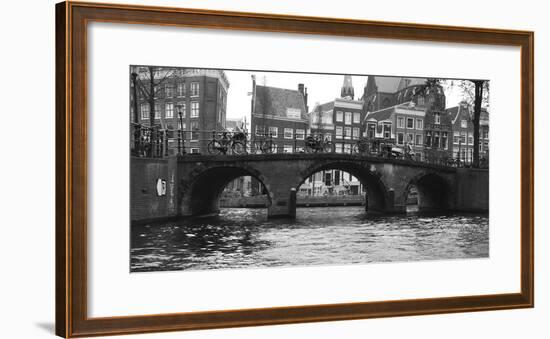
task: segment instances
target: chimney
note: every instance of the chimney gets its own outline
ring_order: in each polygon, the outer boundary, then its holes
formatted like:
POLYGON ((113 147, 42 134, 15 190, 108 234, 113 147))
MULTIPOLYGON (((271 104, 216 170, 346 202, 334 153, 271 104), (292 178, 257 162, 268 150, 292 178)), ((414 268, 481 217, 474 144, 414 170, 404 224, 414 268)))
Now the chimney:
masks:
POLYGON ((304 101, 305 109, 306 109, 306 113, 309 112, 308 103, 307 104, 308 99, 307 88, 303 85, 305 84, 300 83, 299 85, 298 83, 298 90, 303 97, 304 101))

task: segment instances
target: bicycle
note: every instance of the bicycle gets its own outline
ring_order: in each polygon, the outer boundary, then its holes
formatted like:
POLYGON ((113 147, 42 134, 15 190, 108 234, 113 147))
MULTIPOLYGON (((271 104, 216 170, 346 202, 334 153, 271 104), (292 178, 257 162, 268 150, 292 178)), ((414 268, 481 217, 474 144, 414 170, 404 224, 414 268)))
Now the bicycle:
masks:
POLYGON ((226 155, 230 148, 233 154, 242 154, 246 153, 246 136, 243 132, 236 133, 229 137, 229 132, 220 132, 222 133, 213 132, 212 139, 207 146, 207 149, 210 154, 218 155, 221 154, 226 155), (221 134, 221 138, 217 136, 221 134))
POLYGON ((313 136, 311 135, 305 138, 305 151, 308 153, 314 153, 323 152, 328 153, 332 152, 334 148, 332 142, 327 139, 329 138, 321 139, 319 135, 313 136))

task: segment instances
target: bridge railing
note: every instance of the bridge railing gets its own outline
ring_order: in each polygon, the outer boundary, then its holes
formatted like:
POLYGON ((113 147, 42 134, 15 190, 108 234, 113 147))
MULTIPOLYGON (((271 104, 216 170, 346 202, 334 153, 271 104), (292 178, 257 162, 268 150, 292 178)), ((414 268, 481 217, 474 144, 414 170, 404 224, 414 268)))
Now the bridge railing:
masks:
MULTIPOLYGON (((187 155, 202 154, 223 155, 270 154, 340 153, 360 157, 375 157, 383 159, 394 159, 442 166, 457 167, 468 167, 472 165, 464 159, 453 158, 444 152, 419 156, 411 152, 408 153, 396 145, 394 139, 370 139, 361 137, 355 138, 344 136, 340 139, 333 141, 326 137, 316 134, 288 133, 281 135, 270 133, 249 133, 245 131, 219 131, 193 129, 189 130, 170 130, 136 124, 131 124, 131 156, 158 158, 175 155, 187 155)), ((480 168, 488 168, 488 161, 482 159, 480 168)))

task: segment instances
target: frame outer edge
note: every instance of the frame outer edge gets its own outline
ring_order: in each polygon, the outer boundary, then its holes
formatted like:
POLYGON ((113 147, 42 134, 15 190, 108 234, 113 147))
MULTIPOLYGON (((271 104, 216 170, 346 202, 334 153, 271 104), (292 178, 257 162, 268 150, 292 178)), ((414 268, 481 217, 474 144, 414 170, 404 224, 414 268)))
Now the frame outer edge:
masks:
POLYGON ((55 182, 56 186, 55 195, 56 206, 55 251, 55 335, 66 338, 69 334, 70 312, 69 284, 68 253, 69 244, 68 237, 69 225, 68 210, 68 140, 67 111, 69 98, 67 93, 68 85, 68 5, 65 1, 55 5, 55 84, 56 88, 55 101, 55 126, 56 130, 55 143, 55 161, 56 171, 55 182))
MULTIPOLYGON (((243 13, 176 8, 164 8, 165 12, 193 13, 199 15, 213 16, 218 15, 249 17, 261 20, 273 19, 324 22, 339 24, 353 23, 394 28, 400 27, 430 30, 445 30, 476 34, 501 33, 510 35, 510 40, 494 44, 518 45, 525 49, 522 54, 522 87, 521 119, 522 123, 522 168, 526 176, 522 182, 521 255, 522 266, 521 270, 522 292, 514 295, 471 296, 489 304, 475 308, 461 298, 446 298, 426 301, 426 308, 397 312, 390 310, 386 312, 376 306, 371 310, 358 306, 364 313, 351 315, 345 312, 341 314, 309 316, 270 320, 262 319, 262 315, 255 315, 256 321, 232 321, 223 314, 227 321, 217 322, 207 318, 215 316, 206 314, 204 319, 187 324, 166 326, 165 322, 194 319, 183 314, 146 315, 142 317, 93 319, 87 318, 85 305, 78 305, 87 299, 79 300, 82 289, 79 282, 79 269, 72 266, 81 254, 78 249, 73 249, 73 243, 80 240, 78 223, 73 231, 73 193, 73 154, 78 147, 76 135, 73 141, 74 128, 79 121, 78 99, 81 94, 72 91, 79 82, 79 65, 72 63, 74 47, 79 45, 78 29, 82 14, 78 9, 127 10, 161 10, 156 7, 74 2, 70 0, 56 4, 56 294, 56 335, 67 338, 102 335, 161 332, 176 330, 189 330, 313 322, 324 321, 361 319, 396 316, 464 312, 532 307, 534 303, 534 146, 534 32, 494 30, 460 27, 359 21, 344 19, 298 17, 274 14, 243 13), (136 326, 135 321, 150 322, 145 326, 136 326), (446 300, 445 308, 437 303, 446 300), (73 107, 77 114, 73 122, 73 107)), ((387 39, 407 40, 407 37, 387 37, 387 39)), ((412 40, 431 41, 427 36, 412 40)), ((339 305, 312 305, 316 308, 339 305)), ((266 311, 275 313, 282 310, 271 309, 266 311)), ((461 39, 471 42, 469 37, 461 39)), ((318 32, 312 34, 328 34, 318 32)))

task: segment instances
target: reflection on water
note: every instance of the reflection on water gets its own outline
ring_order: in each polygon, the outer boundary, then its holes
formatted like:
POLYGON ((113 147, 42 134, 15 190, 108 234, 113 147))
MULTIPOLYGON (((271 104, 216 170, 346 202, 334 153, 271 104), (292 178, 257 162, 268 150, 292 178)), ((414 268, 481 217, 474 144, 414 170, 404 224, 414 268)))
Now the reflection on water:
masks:
POLYGON ((246 268, 300 265, 335 265, 361 263, 469 258, 487 258, 489 251, 489 236, 488 217, 484 215, 448 215, 426 216, 416 214, 385 216, 372 216, 365 213, 363 207, 336 207, 332 208, 298 208, 296 219, 267 219, 266 209, 223 209, 218 217, 188 219, 179 221, 133 226, 131 233, 131 272, 194 269, 246 268))

